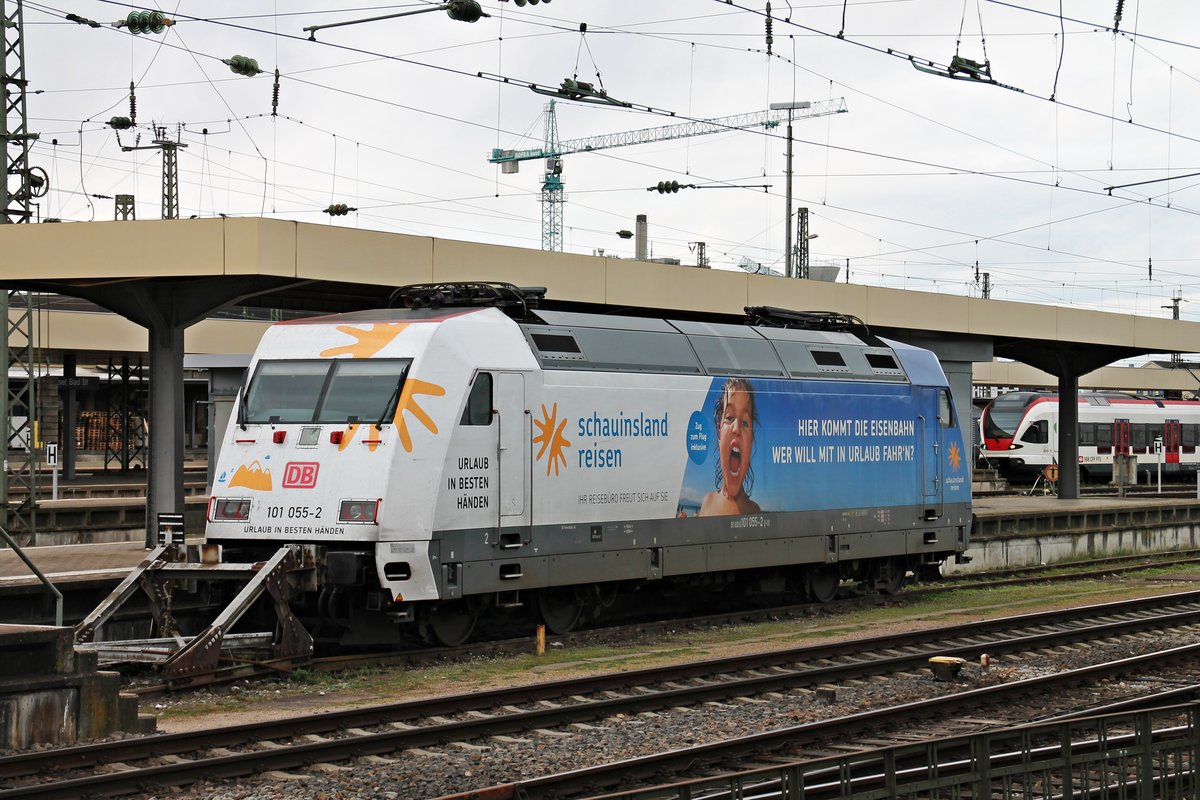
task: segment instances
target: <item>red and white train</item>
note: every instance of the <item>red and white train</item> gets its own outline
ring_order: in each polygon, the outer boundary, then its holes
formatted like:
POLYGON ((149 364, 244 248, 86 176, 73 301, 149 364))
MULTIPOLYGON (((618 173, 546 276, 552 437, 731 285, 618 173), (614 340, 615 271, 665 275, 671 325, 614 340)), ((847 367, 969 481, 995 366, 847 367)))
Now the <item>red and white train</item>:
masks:
MULTIPOLYGON (((1200 402, 1149 398, 1114 392, 1081 392, 1078 398, 1078 458, 1082 480, 1111 478, 1114 453, 1136 457, 1138 472, 1156 472, 1161 464, 1163 475, 1194 473, 1200 460, 1200 402)), ((1041 392, 1011 392, 997 397, 986 406, 981 417, 980 455, 1009 479, 1032 479, 1049 464, 1058 464, 1059 398, 1053 394, 1041 392)))

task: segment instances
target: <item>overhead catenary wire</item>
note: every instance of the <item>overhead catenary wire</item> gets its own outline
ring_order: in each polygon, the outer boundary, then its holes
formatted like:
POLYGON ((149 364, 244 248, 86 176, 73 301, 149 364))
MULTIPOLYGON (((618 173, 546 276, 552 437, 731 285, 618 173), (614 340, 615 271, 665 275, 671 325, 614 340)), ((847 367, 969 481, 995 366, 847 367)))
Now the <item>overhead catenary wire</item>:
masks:
MULTIPOLYGON (((982 175, 987 175, 991 174, 991 171, 985 169, 974 172, 975 174, 982 175)), ((343 131, 338 134, 344 136, 345 132, 343 131)), ((953 172, 953 169, 947 169, 948 172, 953 172)), ((826 150, 825 151, 827 154, 832 151, 826 150)), ((854 213, 854 209, 851 209, 850 213, 854 213)))

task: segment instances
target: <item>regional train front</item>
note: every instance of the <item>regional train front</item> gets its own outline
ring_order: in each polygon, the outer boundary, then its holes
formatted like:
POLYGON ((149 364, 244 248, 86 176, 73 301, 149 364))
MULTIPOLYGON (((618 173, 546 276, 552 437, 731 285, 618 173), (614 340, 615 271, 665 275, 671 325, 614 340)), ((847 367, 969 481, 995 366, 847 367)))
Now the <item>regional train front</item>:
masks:
POLYGON ((1048 462, 1047 441, 1040 441, 1041 435, 1029 433, 1032 411, 1038 403, 1051 401, 1051 396, 1042 392, 1009 392, 996 397, 984 408, 981 418, 982 435, 980 456, 1008 478, 1023 477, 1033 474, 1048 462))

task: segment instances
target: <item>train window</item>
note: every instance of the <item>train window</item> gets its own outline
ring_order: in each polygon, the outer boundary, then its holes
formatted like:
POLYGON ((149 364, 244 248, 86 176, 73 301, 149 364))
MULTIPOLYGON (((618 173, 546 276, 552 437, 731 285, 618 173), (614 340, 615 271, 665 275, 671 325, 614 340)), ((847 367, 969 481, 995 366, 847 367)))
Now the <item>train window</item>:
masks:
POLYGON ((1048 425, 1046 420, 1040 420, 1030 425, 1020 440, 1027 443, 1040 444, 1048 443, 1048 425))
POLYGON ((942 389, 939 393, 939 397, 938 420, 943 428, 953 428, 958 426, 955 417, 954 407, 948 390, 942 389))
POLYGON ((476 374, 460 423, 462 425, 471 425, 486 426, 491 424, 493 404, 492 387, 492 374, 485 372, 476 374))
POLYGON ((1132 447, 1137 448, 1146 449, 1148 440, 1147 431, 1148 426, 1144 424, 1131 425, 1131 441, 1132 447))
POLYGON ((532 333, 531 337, 539 350, 545 353, 566 353, 577 354, 581 351, 573 336, 562 334, 532 333))
POLYGON ((241 418, 248 423, 300 423, 315 422, 340 423, 364 421, 390 421, 394 414, 400 391, 410 360, 386 359, 320 360, 261 361, 245 394, 241 418))
POLYGON ((1197 445, 1197 430, 1200 426, 1193 424, 1186 424, 1181 426, 1181 445, 1191 447, 1197 445))
POLYGON ((267 423, 273 416, 283 423, 311 422, 330 367, 330 361, 261 361, 247 390, 243 407, 243 420, 248 423, 267 423))
POLYGON ((818 367, 846 367, 846 363, 840 352, 832 351, 814 350, 810 351, 813 358, 818 367))
POLYGON ((1098 447, 1111 447, 1113 443, 1113 429, 1111 425, 1107 424, 1097 424, 1095 427, 1095 442, 1098 447))
POLYGON ((1079 446, 1095 446, 1097 443, 1097 426, 1094 424, 1087 423, 1078 425, 1079 437, 1079 446))
POLYGON ((332 374, 315 421, 328 423, 361 422, 392 422, 410 361, 391 359, 355 359, 334 361, 332 374))
POLYGON ((898 370, 899 367, 895 359, 892 355, 884 353, 866 353, 866 358, 869 365, 875 370, 898 370))
POLYGON ((745 375, 775 377, 784 377, 783 366, 770 343, 764 339, 737 338, 691 335, 690 340, 701 362, 709 374, 720 375, 745 375))

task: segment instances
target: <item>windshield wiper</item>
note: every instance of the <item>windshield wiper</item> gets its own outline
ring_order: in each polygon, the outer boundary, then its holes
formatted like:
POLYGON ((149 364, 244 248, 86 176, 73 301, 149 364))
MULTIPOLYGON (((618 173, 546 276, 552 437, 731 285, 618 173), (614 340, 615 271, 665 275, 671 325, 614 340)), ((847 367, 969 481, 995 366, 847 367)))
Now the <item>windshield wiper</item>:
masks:
POLYGON ((379 420, 376 424, 376 429, 381 429, 389 415, 389 410, 394 417, 395 411, 394 407, 398 400, 399 395, 407 374, 407 370, 404 370, 400 375, 392 392, 381 413, 379 420))
POLYGON ((246 431, 247 402, 246 397, 246 392, 244 389, 239 392, 238 418, 237 422, 241 429, 241 430, 246 431))

